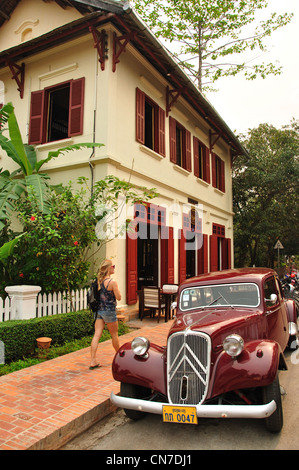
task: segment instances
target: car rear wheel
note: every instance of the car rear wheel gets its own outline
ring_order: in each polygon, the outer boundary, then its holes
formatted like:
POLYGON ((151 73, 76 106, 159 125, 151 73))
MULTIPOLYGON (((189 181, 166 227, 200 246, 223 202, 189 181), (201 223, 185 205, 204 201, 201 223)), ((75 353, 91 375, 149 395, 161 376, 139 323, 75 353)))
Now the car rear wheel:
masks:
POLYGON ((277 407, 275 411, 272 415, 265 419, 266 427, 270 432, 276 433, 280 432, 283 426, 283 414, 281 396, 279 379, 277 375, 274 382, 267 386, 263 387, 263 402, 268 403, 273 400, 276 402, 277 407))
MULTIPOLYGON (((120 395, 124 397, 139 399, 149 399, 151 394, 151 390, 147 388, 127 383, 121 383, 120 390, 120 395)), ((146 413, 141 411, 134 410, 128 409, 124 409, 125 413, 127 417, 135 421, 140 419, 144 417, 146 413)))

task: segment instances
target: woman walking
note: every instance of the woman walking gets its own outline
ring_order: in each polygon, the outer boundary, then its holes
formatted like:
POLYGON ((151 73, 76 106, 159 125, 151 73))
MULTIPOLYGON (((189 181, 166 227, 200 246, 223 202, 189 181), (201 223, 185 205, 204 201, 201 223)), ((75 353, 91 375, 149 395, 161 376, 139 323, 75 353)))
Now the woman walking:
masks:
POLYGON ((112 343, 115 350, 117 352, 119 348, 118 329, 118 321, 116 315, 116 302, 121 300, 121 295, 116 281, 111 278, 111 276, 115 271, 115 265, 112 265, 112 260, 105 260, 101 265, 99 270, 97 279, 98 283, 97 300, 99 305, 95 317, 95 332, 91 344, 91 360, 89 369, 93 370, 101 366, 96 359, 96 354, 99 341, 102 335, 103 330, 106 323, 112 338, 112 343))

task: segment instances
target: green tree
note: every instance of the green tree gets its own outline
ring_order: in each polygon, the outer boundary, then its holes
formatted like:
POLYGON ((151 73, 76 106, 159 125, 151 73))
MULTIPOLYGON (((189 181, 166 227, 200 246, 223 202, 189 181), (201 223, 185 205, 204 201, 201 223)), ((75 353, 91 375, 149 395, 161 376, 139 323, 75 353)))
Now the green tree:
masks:
POLYGON ((265 77, 270 74, 281 74, 281 69, 272 63, 266 64, 260 64, 245 60, 239 59, 245 52, 259 50, 266 52, 264 39, 272 34, 272 32, 290 22, 293 15, 272 13, 266 20, 261 21, 256 25, 256 11, 265 9, 268 5, 268 0, 166 0, 134 0, 135 8, 157 36, 178 44, 181 48, 177 54, 172 46, 172 53, 187 72, 194 80, 200 90, 210 89, 210 85, 223 76, 233 76, 242 72, 249 81, 259 76, 265 77), (232 55, 234 59, 239 55, 236 64, 229 60, 232 55))
MULTIPOLYGON (((124 216, 120 223, 116 223, 117 230, 111 230, 108 226, 113 224, 127 205, 132 205, 141 200, 145 202, 155 197, 157 193, 153 189, 141 188, 135 188, 131 183, 120 180, 114 176, 108 176, 103 180, 96 182, 91 193, 88 179, 82 177, 78 179, 79 189, 75 190, 71 182, 66 186, 62 186, 59 194, 48 186, 46 196, 48 203, 48 212, 42 212, 37 195, 31 187, 15 204, 16 213, 23 229, 22 242, 17 244, 9 253, 5 252, 4 266, 1 283, 3 288, 7 285, 18 284, 28 284, 41 285, 43 292, 67 291, 70 295, 71 290, 82 286, 87 281, 92 257, 96 258, 102 246, 126 230, 129 222, 124 216)), ((7 230, 8 236, 15 237, 14 232, 7 230)))
POLYGON ((6 152, 7 156, 17 164, 17 169, 12 172, 1 169, 0 172, 0 230, 4 228, 7 220, 15 209, 15 204, 19 199, 22 194, 28 192, 29 186, 35 194, 39 209, 44 213, 49 212, 49 201, 47 201, 47 190, 50 184, 48 175, 40 172, 41 167, 52 159, 70 151, 78 150, 84 147, 91 148, 104 146, 103 144, 95 143, 85 143, 75 144, 49 152, 47 158, 39 161, 34 147, 23 143, 17 120, 12 103, 8 103, 1 108, 0 113, 0 146, 6 152), (9 137, 5 137, 8 130, 9 137), (8 129, 4 126, 7 125, 8 129))
POLYGON ((233 169, 233 201, 235 217, 234 224, 235 264, 239 267, 246 265, 266 266, 273 267, 276 255, 274 247, 278 237, 285 248, 283 255, 296 255, 299 250, 297 229, 299 216, 298 203, 299 177, 299 127, 298 122, 294 121, 289 125, 279 129, 267 124, 261 124, 258 128, 250 130, 247 136, 242 136, 243 144, 250 155, 236 158, 233 169))
MULTIPOLYGON (((15 171, 0 170, 0 261, 2 265, 0 272, 0 281, 3 289, 8 284, 28 283, 42 285, 44 292, 75 289, 87 280, 89 266, 90 248, 94 244, 98 249, 117 235, 115 231, 107 230, 107 226, 111 227, 114 219, 119 217, 127 204, 149 200, 157 195, 154 189, 140 188, 136 189, 131 183, 120 180, 112 175, 103 180, 96 182, 90 190, 87 179, 80 177, 81 191, 74 192, 71 185, 55 187, 51 185, 49 176, 39 171, 44 164, 66 152, 88 148, 100 147, 104 144, 92 143, 83 143, 71 145, 49 153, 46 159, 38 160, 35 148, 23 143, 13 106, 9 102, 0 111, 0 146, 17 165, 15 171), (17 216, 22 225, 23 233, 15 233, 11 226, 12 215, 17 216), (18 243, 21 236, 23 243, 18 243)), ((126 219, 122 224, 118 224, 118 230, 126 231, 126 219)))

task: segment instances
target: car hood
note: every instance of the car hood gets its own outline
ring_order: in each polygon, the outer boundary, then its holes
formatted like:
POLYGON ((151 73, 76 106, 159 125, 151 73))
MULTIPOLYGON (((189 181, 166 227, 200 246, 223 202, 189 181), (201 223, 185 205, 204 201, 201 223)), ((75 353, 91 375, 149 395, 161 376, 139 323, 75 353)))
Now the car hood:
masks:
POLYGON ((252 308, 243 308, 219 307, 184 313, 178 313, 177 317, 168 335, 181 331, 188 330, 200 331, 207 334, 216 342, 222 342, 228 334, 236 333, 242 336, 244 340, 251 340, 261 336, 264 327, 262 314, 259 310, 252 308))

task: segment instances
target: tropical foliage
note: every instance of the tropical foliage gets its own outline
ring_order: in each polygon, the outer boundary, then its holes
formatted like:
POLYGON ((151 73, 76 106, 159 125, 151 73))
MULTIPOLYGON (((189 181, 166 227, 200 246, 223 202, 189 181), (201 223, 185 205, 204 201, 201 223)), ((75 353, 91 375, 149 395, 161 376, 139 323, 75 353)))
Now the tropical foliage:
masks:
POLYGON ((144 20, 158 37, 162 37, 171 43, 170 47, 173 54, 194 80, 200 90, 211 90, 210 85, 223 76, 234 76, 242 72, 247 79, 251 80, 259 76, 264 78, 269 74, 279 74, 281 69, 272 63, 266 64, 256 62, 256 50, 266 52, 265 38, 271 36, 272 32, 290 22, 293 15, 272 13, 267 19, 258 22, 256 18, 259 10, 264 10, 268 5, 268 0, 166 0, 134 0, 135 7, 144 20), (245 56, 245 52, 251 54, 245 56))
POLYGON ((299 123, 294 121, 289 125, 277 130, 273 125, 261 124, 258 128, 249 130, 248 134, 242 138, 243 144, 248 151, 249 156, 241 156, 235 159, 233 173, 234 229, 235 259, 236 266, 252 265, 273 267, 276 260, 277 252, 273 249, 278 238, 284 247, 282 255, 295 255, 299 253, 298 234, 298 226, 299 214, 298 205, 299 183, 299 123))
POLYGON ((74 144, 48 153, 48 157, 42 160, 38 160, 35 148, 23 143, 22 137, 20 131, 12 103, 7 103, 0 111, 0 146, 12 160, 16 163, 17 167, 13 172, 1 169, 0 176, 0 230, 4 228, 6 221, 11 215, 15 208, 15 204, 22 194, 28 192, 28 187, 35 194, 39 209, 44 213, 49 212, 49 202, 47 199, 47 190, 50 186, 48 175, 40 172, 41 167, 46 163, 64 153, 71 151, 78 150, 84 147, 91 148, 96 147, 100 147, 104 144, 92 143, 88 143, 74 144), (9 137, 5 136, 8 129, 9 137))
POLYGON ((91 186, 87 178, 78 179, 79 189, 75 190, 70 182, 67 186, 52 186, 48 175, 39 171, 46 162, 68 151, 78 150, 83 147, 91 148, 103 145, 92 143, 75 144, 49 153, 46 159, 38 160, 35 148, 23 143, 13 106, 9 103, 0 110, 0 146, 16 164, 16 171, 1 170, 0 174, 0 259, 2 266, 0 273, 0 283, 3 289, 8 284, 39 284, 45 292, 75 289, 86 282, 92 257, 96 255, 101 246, 125 231, 127 227, 126 207, 140 201, 147 201, 157 196, 154 189, 140 188, 136 189, 131 183, 119 180, 116 176, 108 176, 91 186), (112 228, 118 218, 117 229, 112 228), (16 221, 20 230, 16 233, 16 221))

